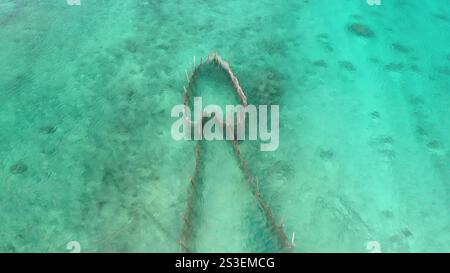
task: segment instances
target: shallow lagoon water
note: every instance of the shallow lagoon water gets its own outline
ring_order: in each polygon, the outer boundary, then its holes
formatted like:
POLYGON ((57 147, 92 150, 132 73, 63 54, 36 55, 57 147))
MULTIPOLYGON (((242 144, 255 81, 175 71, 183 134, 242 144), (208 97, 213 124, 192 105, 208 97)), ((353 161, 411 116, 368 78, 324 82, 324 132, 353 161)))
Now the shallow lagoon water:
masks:
MULTIPOLYGON (((383 252, 448 252, 450 247, 450 74, 450 6, 447 0, 383 1, 381 6, 370 6, 364 1, 215 1, 159 1, 151 0, 107 1, 81 0, 81 6, 70 6, 64 1, 0 1, 0 252, 68 252, 66 246, 69 241, 79 241, 82 252, 178 252, 190 177, 194 169, 194 142, 176 142, 170 137, 171 107, 182 102, 185 70, 192 66, 193 59, 216 52, 230 62, 251 104, 280 104, 280 148, 274 152, 260 152, 258 143, 246 141, 241 148, 253 175, 258 177, 262 193, 289 237, 295 232, 295 252, 367 252, 367 242, 378 241, 383 252)), ((245 184, 229 144, 225 142, 209 142, 204 145, 205 154, 200 197, 196 200, 192 251, 275 252, 279 250, 249 189, 245 184)), ((233 91, 225 76, 211 69, 203 72, 194 89, 210 103, 228 103, 225 93, 233 91)))

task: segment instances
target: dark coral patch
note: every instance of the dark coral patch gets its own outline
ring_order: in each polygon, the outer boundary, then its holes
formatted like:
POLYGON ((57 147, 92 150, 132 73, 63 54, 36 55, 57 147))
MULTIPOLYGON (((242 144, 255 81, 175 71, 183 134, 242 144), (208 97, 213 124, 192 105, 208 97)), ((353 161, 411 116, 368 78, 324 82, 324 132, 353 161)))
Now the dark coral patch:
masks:
POLYGON ((327 67, 327 63, 323 60, 316 60, 318 61, 314 61, 313 64, 314 66, 319 67, 327 67))
POLYGON ((412 51, 412 49, 406 46, 399 43, 394 43, 391 45, 394 50, 401 53, 408 53, 412 51))
POLYGON ((404 64, 400 63, 390 63, 386 65, 385 64, 385 69, 391 72, 398 72, 403 70, 404 68, 404 64))
POLYGON ((374 111, 370 113, 371 118, 375 120, 380 118, 380 113, 378 111, 374 111))
POLYGON ((321 148, 319 150, 319 154, 320 158, 325 160, 329 160, 333 159, 334 155, 334 153, 331 149, 327 149, 321 148))
POLYGON ((9 170, 10 170, 10 173, 14 175, 21 174, 25 173, 28 169, 27 165, 22 162, 18 162, 12 165, 11 166, 9 170))
POLYGON ((374 36, 374 32, 367 26, 359 23, 352 23, 348 28, 349 31, 355 35, 362 37, 369 38, 370 38, 374 36))
POLYGON ((347 61, 340 61, 339 63, 340 67, 348 71, 356 71, 356 68, 351 62, 347 61))
POLYGON ((44 134, 52 134, 56 132, 57 128, 57 127, 49 125, 45 126, 43 126, 39 128, 39 131, 44 134))

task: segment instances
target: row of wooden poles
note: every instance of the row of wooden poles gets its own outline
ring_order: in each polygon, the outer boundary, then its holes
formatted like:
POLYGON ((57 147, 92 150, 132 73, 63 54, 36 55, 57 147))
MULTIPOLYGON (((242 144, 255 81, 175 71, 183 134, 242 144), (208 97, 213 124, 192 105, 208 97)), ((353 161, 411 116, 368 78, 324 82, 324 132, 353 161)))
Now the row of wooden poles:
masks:
MULTIPOLYGON (((267 222, 272 232, 276 235, 280 249, 285 252, 291 252, 293 248, 293 244, 289 240, 284 231, 283 225, 278 224, 270 208, 267 203, 263 198, 259 188, 258 180, 251 175, 247 162, 242 157, 239 144, 237 140, 232 140, 231 142, 241 170, 247 182, 250 187, 259 207, 264 214, 267 222)), ((180 244, 183 252, 191 252, 190 244, 190 240, 192 232, 192 223, 194 215, 194 206, 199 194, 199 185, 201 177, 201 141, 198 140, 195 147, 195 170, 193 175, 190 179, 190 184, 188 192, 187 207, 183 217, 184 222, 180 244)), ((225 61, 216 53, 211 53, 206 60, 201 59, 199 63, 197 63, 194 56, 194 65, 191 73, 186 70, 187 86, 184 87, 184 92, 183 101, 185 106, 189 108, 189 100, 193 93, 193 88, 194 82, 197 77, 202 66, 208 64, 217 64, 227 73, 235 90, 241 101, 243 108, 247 107, 247 98, 241 87, 237 78, 233 72, 229 63, 225 61)), ((231 127, 226 126, 226 129, 231 129, 231 127)), ((203 126, 203 118, 202 120, 202 128, 203 126)))

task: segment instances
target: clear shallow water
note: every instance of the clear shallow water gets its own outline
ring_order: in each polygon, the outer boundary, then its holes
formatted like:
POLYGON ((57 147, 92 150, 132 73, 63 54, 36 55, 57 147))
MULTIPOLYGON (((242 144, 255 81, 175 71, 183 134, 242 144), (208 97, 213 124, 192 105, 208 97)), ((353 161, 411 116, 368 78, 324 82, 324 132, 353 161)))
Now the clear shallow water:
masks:
MULTIPOLYGON (((368 6, 365 1, 243 1, 81 1, 81 6, 68 6, 65 1, 0 1, 0 252, 67 251, 66 244, 74 240, 80 242, 82 251, 144 251, 159 252, 178 251, 189 183, 194 167, 194 142, 174 142, 170 135, 171 107, 181 102, 186 69, 192 64, 194 54, 198 58, 215 50, 231 64, 252 104, 280 104, 280 148, 274 153, 260 153, 258 143, 244 142, 241 148, 253 174, 259 178, 261 190, 277 218, 282 219, 288 236, 295 232, 296 252, 366 252, 367 241, 379 241, 383 252, 448 252, 450 248, 450 58, 450 6, 447 0, 411 1, 382 1, 382 6, 368 6)), ((249 190, 245 185, 228 143, 207 142, 201 198, 197 199, 193 238, 194 251, 279 251, 249 190)), ((207 101, 228 99, 223 93, 232 91, 225 77, 211 70, 199 79, 195 92, 204 93, 207 101)))

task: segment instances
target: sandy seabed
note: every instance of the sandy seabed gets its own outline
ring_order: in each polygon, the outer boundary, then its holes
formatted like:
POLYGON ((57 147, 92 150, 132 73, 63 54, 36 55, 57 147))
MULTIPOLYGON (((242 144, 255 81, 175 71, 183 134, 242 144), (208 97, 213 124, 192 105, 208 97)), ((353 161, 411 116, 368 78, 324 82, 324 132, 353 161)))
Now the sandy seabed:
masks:
MULTIPOLYGON (((171 107, 182 102, 185 70, 192 66, 193 58, 217 52, 230 63, 251 104, 280 104, 280 148, 275 152, 260 152, 259 143, 247 141, 240 145, 253 176, 258 177, 261 192, 289 237, 295 232, 294 252, 367 252, 367 242, 378 241, 383 252, 450 252, 450 6, 446 0, 382 1, 382 6, 370 6, 364 1, 318 0, 312 1, 166 0, 93 1, 81 0, 81 6, 70 6, 64 1, 0 1, 0 252, 67 252, 67 242, 78 241, 83 252, 178 252, 189 183, 195 165, 194 142, 177 142, 171 139, 171 107)), ((199 197, 196 201, 191 242, 194 251, 233 252, 276 252, 280 250, 240 171, 230 144, 226 142, 209 142, 204 144, 205 153, 199 197)), ((227 76, 213 68, 202 70, 194 88, 209 103, 229 103, 233 89, 227 76)))

